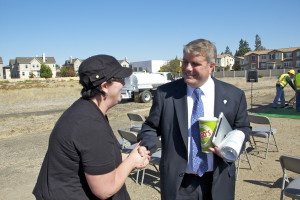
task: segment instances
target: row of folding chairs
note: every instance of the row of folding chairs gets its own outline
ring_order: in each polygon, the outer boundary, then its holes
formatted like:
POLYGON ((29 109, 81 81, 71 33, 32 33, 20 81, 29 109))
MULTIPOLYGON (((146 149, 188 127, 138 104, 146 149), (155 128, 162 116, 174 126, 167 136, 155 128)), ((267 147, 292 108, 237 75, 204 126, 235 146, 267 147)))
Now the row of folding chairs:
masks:
MULTIPOLYGON (((137 132, 135 132, 128 130, 122 129, 118 129, 118 132, 121 137, 121 140, 119 140, 120 145, 123 153, 129 153, 134 149, 137 144, 137 132)), ((159 172, 159 168, 158 168, 161 156, 161 142, 160 137, 157 137, 157 151, 151 155, 151 158, 149 162, 149 165, 151 165, 155 168, 156 172, 159 172)), ((159 179, 159 177, 147 172, 146 173, 147 167, 141 170, 138 169, 134 171, 136 174, 136 183, 140 182, 139 181, 140 171, 142 171, 141 180, 141 185, 143 185, 144 180, 144 176, 146 175, 159 179)))
MULTIPOLYGON (((255 150, 258 155, 263 154, 261 157, 267 160, 268 152, 270 151, 270 147, 272 147, 272 151, 279 151, 275 136, 277 130, 273 127, 269 118, 265 116, 257 115, 253 114, 249 114, 249 120, 252 127, 250 134, 251 140, 247 142, 243 148, 241 153, 237 161, 237 167, 236 180, 238 180, 240 165, 241 161, 246 161, 248 164, 250 169, 252 169, 251 163, 249 157, 247 150, 250 148, 255 150)), ((282 200, 284 196, 289 197, 293 199, 300 199, 300 176, 299 176, 293 180, 290 179, 287 173, 289 171, 300 174, 300 157, 288 155, 282 155, 279 159, 283 173, 280 199, 282 200)), ((120 135, 123 139, 122 148, 126 151, 130 151, 130 149, 134 148, 134 144, 136 141, 136 136, 138 131, 140 131, 142 124, 145 120, 145 117, 135 113, 126 113, 130 120, 130 129, 134 131, 118 130, 120 135), (126 140, 127 144, 123 145, 126 140), (127 148, 126 145, 130 145, 127 148), (140 124, 135 124, 137 122, 140 124)), ((158 171, 157 167, 159 164, 161 156, 161 149, 159 150, 152 155, 150 162, 155 168, 158 171)), ((152 176, 154 176, 145 172, 146 169, 143 169, 142 173, 142 177, 141 184, 143 184, 145 174, 152 176)), ((139 169, 137 172, 136 182, 138 183, 139 175, 139 169)), ((159 139, 157 144, 159 149, 161 148, 161 144, 159 139)))

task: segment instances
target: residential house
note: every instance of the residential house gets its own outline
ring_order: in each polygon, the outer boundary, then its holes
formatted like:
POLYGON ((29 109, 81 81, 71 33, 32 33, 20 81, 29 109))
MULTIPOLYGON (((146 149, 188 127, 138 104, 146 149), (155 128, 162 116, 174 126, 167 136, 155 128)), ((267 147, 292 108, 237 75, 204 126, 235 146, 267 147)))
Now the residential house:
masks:
POLYGON ((122 67, 125 67, 130 68, 130 65, 127 59, 127 58, 126 56, 124 60, 118 60, 122 67))
POLYGON ((44 63, 48 66, 49 66, 52 71, 52 77, 55 78, 56 76, 56 62, 54 57, 46 57, 44 52, 41 57, 16 57, 16 59, 12 60, 10 60, 10 65, 12 72, 11 71, 12 78, 21 78, 40 77, 40 72, 41 64, 44 63))
POLYGON ((147 61, 131 62, 130 64, 132 67, 133 71, 139 71, 154 72, 158 72, 162 66, 167 64, 169 62, 165 60, 149 60, 147 61))
POLYGON ((1 56, 0 58, 0 80, 3 79, 4 79, 4 78, 3 71, 4 73, 3 68, 3 61, 1 56))
POLYGON ((13 78, 17 78, 18 76, 18 71, 19 70, 15 69, 15 59, 10 59, 9 64, 9 65, 11 72, 11 77, 13 78))
POLYGON ((238 70, 245 70, 243 66, 244 64, 244 57, 242 56, 235 56, 234 59, 234 65, 238 65, 240 69, 238 70))
POLYGON ((280 69, 285 68, 289 69, 296 68, 300 68, 300 47, 293 47, 291 48, 286 48, 269 50, 255 51, 251 51, 245 54, 244 57, 244 62, 243 67, 246 69, 258 69, 262 70, 267 69, 280 69))
POLYGON ((11 79, 11 68, 8 66, 3 66, 3 78, 6 79, 11 79))
POLYGON ((215 69, 217 71, 228 71, 233 70, 232 67, 234 64, 234 57, 232 55, 228 54, 220 54, 222 55, 217 55, 217 57, 215 69))
POLYGON ((62 66, 69 66, 73 67, 73 68, 76 73, 77 75, 78 73, 78 71, 79 67, 84 60, 83 59, 75 58, 73 59, 71 55, 70 58, 70 59, 65 61, 65 64, 62 66))

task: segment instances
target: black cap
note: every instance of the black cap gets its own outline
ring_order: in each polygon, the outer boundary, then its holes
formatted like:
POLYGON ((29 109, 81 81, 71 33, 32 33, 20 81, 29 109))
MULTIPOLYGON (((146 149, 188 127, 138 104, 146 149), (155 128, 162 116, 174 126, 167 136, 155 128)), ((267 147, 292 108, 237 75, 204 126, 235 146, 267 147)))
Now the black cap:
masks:
POLYGON ((130 76, 132 73, 132 69, 124 67, 122 67, 118 61, 113 57, 108 55, 98 55, 90 57, 83 61, 79 67, 79 71, 78 71, 80 79, 79 82, 86 88, 93 88, 114 77, 115 78, 124 78, 130 76))

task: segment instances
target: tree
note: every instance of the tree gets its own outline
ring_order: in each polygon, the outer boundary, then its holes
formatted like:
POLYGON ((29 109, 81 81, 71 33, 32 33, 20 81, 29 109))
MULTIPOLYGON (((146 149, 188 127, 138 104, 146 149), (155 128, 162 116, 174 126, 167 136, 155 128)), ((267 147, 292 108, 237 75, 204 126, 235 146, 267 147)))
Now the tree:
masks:
POLYGON ((51 78, 52 76, 52 72, 51 68, 44 63, 42 63, 41 66, 40 73, 40 77, 43 78, 51 78))
POLYGON ((229 47, 227 45, 224 53, 223 52, 220 54, 228 54, 232 56, 232 52, 231 52, 229 47))
POLYGON ((257 34, 256 33, 255 40, 255 51, 265 50, 266 48, 262 46, 261 41, 261 39, 259 35, 257 34))
POLYGON ((76 73, 73 67, 71 66, 64 66, 60 69, 61 75, 61 77, 75 77, 76 75, 76 73))
POLYGON ((180 61, 177 57, 173 60, 172 60, 165 65, 164 65, 160 68, 159 72, 167 72, 180 73, 181 71, 180 61))
POLYGON ((249 44, 246 40, 241 39, 239 43, 239 48, 237 52, 236 50, 235 56, 244 56, 247 52, 251 51, 251 47, 250 49, 249 44))
POLYGON ((233 66, 232 65, 232 69, 235 71, 237 71, 241 70, 241 68, 240 63, 235 62, 233 66))

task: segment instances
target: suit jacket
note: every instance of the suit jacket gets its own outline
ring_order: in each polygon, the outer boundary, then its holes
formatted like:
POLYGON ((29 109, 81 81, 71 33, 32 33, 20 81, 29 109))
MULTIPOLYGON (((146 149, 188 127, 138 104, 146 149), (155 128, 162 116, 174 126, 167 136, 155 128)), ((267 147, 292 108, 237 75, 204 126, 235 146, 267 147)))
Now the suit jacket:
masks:
MULTIPOLYGON (((162 155, 160 163, 161 200, 173 200, 175 199, 187 167, 188 155, 188 122, 187 99, 187 86, 183 79, 180 79, 167 84, 163 85, 158 88, 153 100, 153 104, 151 108, 149 116, 143 125, 141 131, 138 136, 138 140, 142 140, 141 145, 146 146, 153 153, 156 149, 157 136, 161 136, 162 148, 162 155)), ((219 116, 220 112, 223 112, 233 129, 239 129, 245 133, 245 142, 250 138, 248 134, 250 127, 247 112, 247 106, 245 96, 243 91, 231 85, 213 78, 215 85, 215 104, 214 113, 215 117, 219 116), (227 100, 226 105, 223 101, 227 100)), ((235 183, 235 167, 234 163, 228 163, 216 155, 214 155, 214 170, 212 192, 213 200, 219 200, 234 199, 235 183)))

